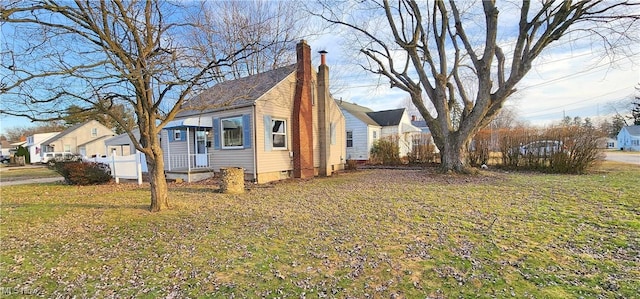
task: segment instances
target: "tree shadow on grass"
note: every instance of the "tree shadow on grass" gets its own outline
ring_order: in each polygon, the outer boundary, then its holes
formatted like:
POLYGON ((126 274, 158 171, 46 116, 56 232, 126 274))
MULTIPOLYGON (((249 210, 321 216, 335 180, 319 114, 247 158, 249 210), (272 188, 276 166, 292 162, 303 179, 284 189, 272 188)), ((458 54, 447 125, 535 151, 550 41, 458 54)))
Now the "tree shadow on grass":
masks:
POLYGON ((16 208, 39 209, 45 208, 52 209, 88 209, 111 210, 115 209, 138 210, 142 210, 149 211, 149 204, 116 204, 84 203, 12 203, 6 204, 1 204, 2 210, 16 208))

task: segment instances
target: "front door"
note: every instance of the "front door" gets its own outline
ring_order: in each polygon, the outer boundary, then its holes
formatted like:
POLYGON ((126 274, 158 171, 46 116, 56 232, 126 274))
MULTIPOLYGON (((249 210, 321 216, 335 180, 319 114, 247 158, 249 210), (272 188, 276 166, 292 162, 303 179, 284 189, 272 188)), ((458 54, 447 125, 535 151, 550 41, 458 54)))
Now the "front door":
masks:
POLYGON ((196 167, 208 167, 207 149, 206 145, 207 141, 207 136, 206 131, 196 130, 195 133, 196 136, 195 141, 195 161, 196 167))

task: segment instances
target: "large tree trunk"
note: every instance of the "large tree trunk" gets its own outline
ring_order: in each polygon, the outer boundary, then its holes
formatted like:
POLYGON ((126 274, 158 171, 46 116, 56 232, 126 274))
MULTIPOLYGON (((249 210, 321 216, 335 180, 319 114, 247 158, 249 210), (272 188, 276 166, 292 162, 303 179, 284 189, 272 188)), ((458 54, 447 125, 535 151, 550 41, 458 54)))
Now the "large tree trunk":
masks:
POLYGON ((438 138, 434 135, 434 140, 437 146, 440 151, 441 163, 440 167, 442 172, 470 173, 471 169, 469 164, 468 149, 470 135, 462 136, 461 137, 460 132, 445 132, 445 136, 438 138))
POLYGON ((149 208, 151 212, 157 212, 169 208, 168 195, 168 188, 164 171, 163 153, 161 148, 158 143, 151 145, 151 155, 146 155, 146 158, 149 172, 149 176, 151 191, 151 204, 149 208))

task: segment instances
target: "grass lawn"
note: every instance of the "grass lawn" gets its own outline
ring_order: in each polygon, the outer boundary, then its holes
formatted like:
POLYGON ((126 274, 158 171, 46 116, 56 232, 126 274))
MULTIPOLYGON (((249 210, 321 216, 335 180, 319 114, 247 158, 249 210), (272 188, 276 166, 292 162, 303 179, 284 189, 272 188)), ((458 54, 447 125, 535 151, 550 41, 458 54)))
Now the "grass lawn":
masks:
POLYGON ((606 162, 598 172, 588 175, 556 175, 529 173, 484 172, 478 176, 439 175, 430 170, 362 170, 306 181, 294 180, 256 187, 241 196, 216 193, 217 186, 192 184, 172 185, 170 195, 174 209, 156 214, 147 212, 149 190, 132 185, 113 185, 80 187, 51 184, 2 187, 0 231, 0 288, 4 295, 36 294, 46 297, 186 297, 377 298, 472 297, 559 298, 636 297, 640 289, 640 168, 606 162))
POLYGON ((15 167, 7 167, 0 172, 0 181, 4 182, 11 181, 21 180, 26 179, 45 178, 56 177, 60 177, 60 175, 54 171, 46 167, 43 166, 34 168, 30 167, 29 168, 15 167))

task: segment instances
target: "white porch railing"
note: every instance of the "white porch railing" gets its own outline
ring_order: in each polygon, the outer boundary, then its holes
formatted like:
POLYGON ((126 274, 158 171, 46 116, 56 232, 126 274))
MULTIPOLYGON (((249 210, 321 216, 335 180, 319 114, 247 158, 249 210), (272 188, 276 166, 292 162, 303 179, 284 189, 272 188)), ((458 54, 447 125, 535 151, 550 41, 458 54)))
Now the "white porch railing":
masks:
POLYGON ((200 169, 209 168, 212 162, 213 154, 209 153, 210 154, 170 154, 167 163, 167 171, 176 170, 185 170, 200 169))

